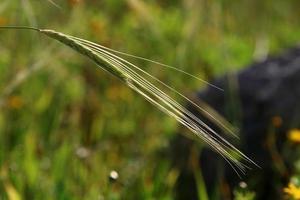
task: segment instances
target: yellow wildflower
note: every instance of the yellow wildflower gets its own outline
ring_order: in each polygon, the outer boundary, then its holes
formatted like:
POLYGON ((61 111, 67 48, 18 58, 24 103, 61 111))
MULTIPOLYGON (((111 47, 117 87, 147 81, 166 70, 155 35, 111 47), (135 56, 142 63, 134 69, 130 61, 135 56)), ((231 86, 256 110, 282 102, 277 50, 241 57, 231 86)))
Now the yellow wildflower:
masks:
POLYGON ((293 183, 289 183, 288 186, 289 187, 284 188, 283 190, 286 194, 290 195, 288 196, 296 200, 300 200, 300 188, 295 186, 293 183))
POLYGON ((7 25, 8 21, 8 19, 0 16, 0 26, 4 26, 7 25))
POLYGON ((298 143, 300 143, 300 130, 298 129, 291 129, 288 133, 288 139, 293 142, 298 143))
POLYGON ((82 2, 80 1, 82 0, 68 0, 68 3, 72 6, 74 6, 82 2))
POLYGON ((19 96, 11 96, 8 100, 8 104, 10 108, 17 109, 21 108, 23 106, 23 102, 21 97, 19 96))
POLYGON ((273 126, 277 128, 281 126, 282 124, 282 118, 279 116, 273 116, 272 119, 272 124, 275 125, 273 126))

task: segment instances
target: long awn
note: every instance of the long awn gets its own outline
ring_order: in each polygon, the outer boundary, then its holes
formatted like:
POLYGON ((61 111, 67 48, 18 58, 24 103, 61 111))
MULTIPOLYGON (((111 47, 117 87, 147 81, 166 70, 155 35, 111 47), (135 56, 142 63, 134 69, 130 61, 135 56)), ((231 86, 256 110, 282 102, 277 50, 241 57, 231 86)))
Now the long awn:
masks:
POLYGON ((189 129, 193 133, 204 141, 223 157, 232 167, 239 176, 240 172, 244 174, 248 165, 242 162, 245 161, 249 164, 251 163, 257 166, 253 161, 231 144, 191 112, 165 92, 152 83, 149 79, 170 91, 174 92, 178 95, 186 100, 212 119, 216 124, 233 134, 222 122, 181 93, 172 87, 128 61, 116 55, 116 54, 120 54, 144 60, 166 67, 170 68, 202 81, 217 89, 222 90, 222 89, 204 81, 195 76, 177 68, 154 61, 144 58, 117 51, 92 42, 90 41, 68 35, 48 29, 39 29, 31 27, 20 27, 11 26, 7 27, 0 27, 1 28, 26 29, 38 31, 70 47, 76 51, 88 57, 96 63, 101 68, 111 73, 122 81, 135 91, 144 97, 148 101, 163 112, 172 117, 189 129))

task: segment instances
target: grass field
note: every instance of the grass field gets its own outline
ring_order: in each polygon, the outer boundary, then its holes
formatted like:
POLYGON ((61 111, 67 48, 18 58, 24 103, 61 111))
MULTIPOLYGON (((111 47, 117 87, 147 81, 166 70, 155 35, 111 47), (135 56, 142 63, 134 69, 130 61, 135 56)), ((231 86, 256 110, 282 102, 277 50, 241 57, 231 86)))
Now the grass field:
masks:
MULTIPOLYGON (((178 132, 178 123, 154 107, 116 78, 98 68, 90 60, 59 43, 37 33, 24 30, 8 30, 0 29, 0 199, 18 200, 23 199, 170 199, 174 199, 174 188, 179 171, 171 165, 170 159, 166 153, 170 142, 178 132)), ((300 30, 300 2, 295 0, 253 1, 190 0, 174 1, 149 0, 145 1, 133 0, 39 0, 1 0, 0 5, 0 26, 16 25, 52 29, 89 40, 117 50, 140 56, 168 64, 209 81, 225 72, 238 70, 255 60, 263 59, 268 53, 276 53, 299 42, 300 30)), ((130 58, 125 58, 187 95, 204 88, 206 85, 181 73, 148 62, 130 58)), ((250 191, 246 196, 238 193, 236 199, 252 199, 250 191)))

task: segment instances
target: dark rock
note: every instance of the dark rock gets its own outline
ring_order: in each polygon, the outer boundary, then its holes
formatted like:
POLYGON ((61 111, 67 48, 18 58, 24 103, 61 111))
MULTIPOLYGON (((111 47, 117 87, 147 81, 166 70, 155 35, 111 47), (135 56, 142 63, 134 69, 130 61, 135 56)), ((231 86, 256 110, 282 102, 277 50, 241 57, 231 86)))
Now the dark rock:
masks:
MULTIPOLYGON (((263 61, 252 64, 243 70, 236 73, 228 74, 218 79, 212 84, 225 89, 224 93, 210 87, 198 93, 197 97, 208 104, 232 123, 238 126, 240 139, 238 147, 244 153, 259 165, 261 169, 255 167, 241 178, 248 184, 249 189, 255 191, 257 199, 282 199, 282 190, 274 183, 279 183, 285 185, 288 180, 288 175, 291 170, 290 162, 286 157, 288 156, 283 153, 283 145, 286 141, 286 133, 292 128, 300 128, 300 46, 287 51, 283 54, 275 57, 270 57, 263 61)), ((209 195, 212 196, 218 191, 221 195, 221 199, 231 199, 233 188, 237 187, 241 180, 235 173, 231 166, 225 162, 223 158, 213 151, 205 147, 198 159, 209 195), (230 192, 225 193, 227 187, 230 192)), ((178 180, 177 199, 197 199, 197 194, 193 170, 190 164, 191 147, 197 143, 182 136, 178 136, 172 143, 172 150, 174 157, 175 165, 181 170, 181 174, 178 180)), ((192 105, 188 105, 188 109, 195 113, 212 127, 220 132, 223 132, 217 126, 198 112, 192 105)))

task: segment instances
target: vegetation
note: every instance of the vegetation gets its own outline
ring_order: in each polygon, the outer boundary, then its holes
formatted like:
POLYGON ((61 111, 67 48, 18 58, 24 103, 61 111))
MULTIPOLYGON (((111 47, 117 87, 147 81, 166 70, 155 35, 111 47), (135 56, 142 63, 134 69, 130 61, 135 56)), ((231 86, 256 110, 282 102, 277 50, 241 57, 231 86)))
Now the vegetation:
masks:
MULTIPOLYGON (((96 69, 93 62, 63 46, 33 32, 23 31, 0 31, 0 88, 0 199, 173 199, 173 190, 179 171, 171 166, 168 156, 164 154, 170 141, 177 134, 177 121, 164 115, 114 77, 107 75, 104 71, 96 69)), ((54 29, 68 34, 85 38, 113 49, 167 63, 209 81, 213 78, 229 70, 236 70, 256 59, 263 59, 269 52, 274 53, 297 43, 300 33, 299 13, 296 9, 300 6, 298 1, 247 1, 235 2, 196 0, 172 1, 105 0, 101 1, 89 0, 41 1, 22 0, 17 1, 5 0, 0 3, 0 26, 15 25, 54 29)), ((205 86, 202 82, 170 69, 164 68, 154 63, 128 58, 132 62, 185 94, 189 94, 205 86)), ((237 199, 254 199, 256 194, 252 191, 242 191, 238 189, 234 192, 237 199)), ((285 190, 292 196, 297 190, 297 173, 285 190)), ((206 196, 202 191, 199 196, 206 196)), ((206 190, 202 185, 200 190, 206 190)))

